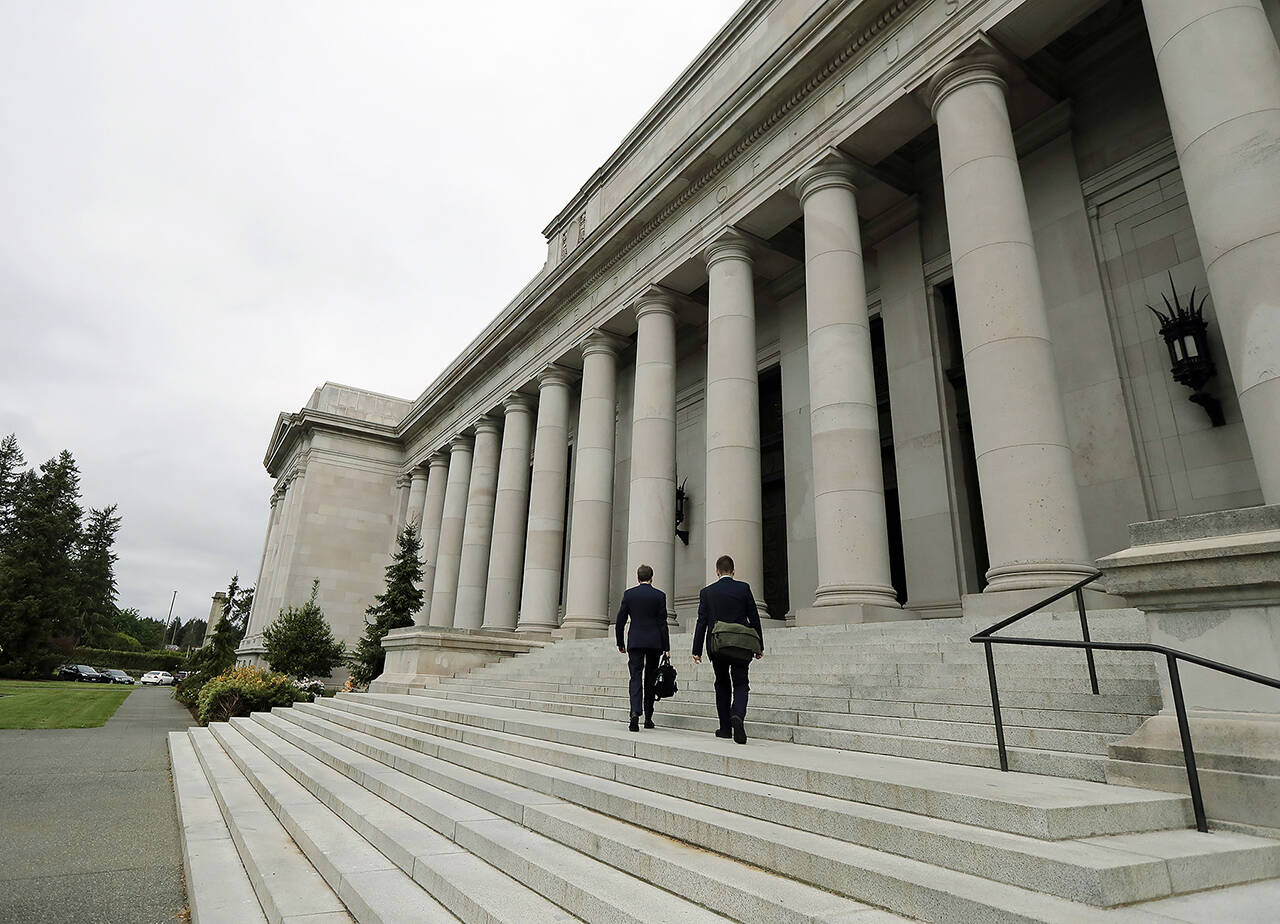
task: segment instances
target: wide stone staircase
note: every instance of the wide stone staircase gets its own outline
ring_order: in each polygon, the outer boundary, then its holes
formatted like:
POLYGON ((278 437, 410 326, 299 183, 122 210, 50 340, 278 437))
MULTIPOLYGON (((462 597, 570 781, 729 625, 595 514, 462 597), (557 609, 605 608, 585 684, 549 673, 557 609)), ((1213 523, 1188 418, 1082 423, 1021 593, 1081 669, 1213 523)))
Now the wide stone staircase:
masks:
MULTIPOLYGON (((1006 646, 995 655, 1013 772, 997 771, 984 652, 966 640, 976 625, 952 620, 767 631, 765 659, 752 666, 747 746, 714 737, 710 665, 693 668, 686 636, 673 636, 681 692, 658 706, 655 731, 626 731, 625 661, 609 639, 567 641, 405 694, 349 694, 170 736, 193 921, 741 921, 745 922, 1012 921, 1274 921, 1280 902, 1280 842, 1222 830, 1195 832, 1186 796, 1100 783, 1107 744, 1132 731, 1161 704, 1153 663, 1143 655, 1099 653, 1099 696, 1090 694, 1083 658, 1074 652, 1006 646)), ((1094 639, 1138 639, 1145 630, 1136 610, 1090 614, 1094 639)), ((1073 636, 1075 616, 1035 616, 1035 634, 1073 636)))

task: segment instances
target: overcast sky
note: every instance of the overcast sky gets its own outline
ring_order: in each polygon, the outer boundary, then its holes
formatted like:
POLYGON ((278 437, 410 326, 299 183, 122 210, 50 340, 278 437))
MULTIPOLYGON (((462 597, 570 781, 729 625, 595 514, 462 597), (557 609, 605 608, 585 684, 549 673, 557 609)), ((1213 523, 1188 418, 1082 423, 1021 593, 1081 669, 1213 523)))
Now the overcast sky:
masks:
POLYGON ((278 412, 298 409, 325 379, 414 399, 537 271, 547 252, 540 232, 728 18, 741 0, 558 0, 475 3, 295 0, 94 0, 90 2, 0 1, 0 435, 14 431, 31 464, 68 448, 80 463, 85 507, 119 503, 119 603, 163 620, 174 589, 182 621, 207 615, 211 595, 237 571, 246 583, 256 580, 272 484, 261 463, 278 412))

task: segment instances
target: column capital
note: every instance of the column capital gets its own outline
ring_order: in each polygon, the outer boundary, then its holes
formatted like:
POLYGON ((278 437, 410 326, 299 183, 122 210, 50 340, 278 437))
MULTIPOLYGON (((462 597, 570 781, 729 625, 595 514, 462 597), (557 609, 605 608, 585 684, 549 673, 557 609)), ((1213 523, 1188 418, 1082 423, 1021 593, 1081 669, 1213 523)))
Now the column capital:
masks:
POLYGON ((538 385, 540 389, 553 385, 570 385, 576 377, 573 370, 552 362, 542 369, 537 376, 538 385))
POLYGON ((408 474, 411 483, 414 481, 425 481, 428 477, 428 471, 420 465, 412 469, 408 474))
POLYGON ((638 320, 646 315, 659 313, 674 317, 678 299, 676 293, 657 285, 649 285, 640 295, 632 306, 638 320))
POLYGON ((284 491, 280 489, 274 489, 270 497, 270 506, 274 508, 282 497, 284 496, 284 491))
POLYGON ((449 463, 449 457, 447 452, 443 450, 437 450, 427 457, 426 462, 430 469, 441 468, 446 468, 449 463))
POLYGON ((856 191, 857 185, 858 165, 849 157, 836 149, 832 148, 825 152, 813 163, 803 170, 794 185, 794 191, 802 206, 809 195, 821 189, 835 187, 856 191))
POLYGON ((704 250, 704 256, 708 269, 718 262, 728 259, 736 259, 750 264, 752 260, 750 239, 730 225, 714 238, 704 250))
POLYGON ((605 353, 611 356, 616 356, 629 342, 626 338, 598 329, 589 333, 579 342, 578 347, 584 358, 592 354, 605 353))
POLYGON ((520 392, 513 392, 505 397, 501 403, 504 413, 508 415, 514 412, 530 412, 536 406, 536 399, 520 392))
POLYGON ((502 428, 502 420, 492 414, 486 414, 481 417, 473 424, 473 428, 476 434, 484 432, 491 433, 499 433, 502 428))
POLYGON ((472 435, 460 434, 451 438, 448 444, 450 452, 463 451, 471 452, 474 441, 472 435))
POLYGON ((395 486, 398 488, 403 488, 409 486, 411 479, 411 472, 402 472, 396 477, 395 486))
POLYGON ((930 109, 931 115, 935 120, 940 103, 955 90, 976 84, 989 83, 998 86, 1003 92, 1007 92, 1008 82, 1005 76, 1009 66, 1008 61, 997 53, 988 49, 962 55, 941 66, 923 86, 924 98, 930 109))

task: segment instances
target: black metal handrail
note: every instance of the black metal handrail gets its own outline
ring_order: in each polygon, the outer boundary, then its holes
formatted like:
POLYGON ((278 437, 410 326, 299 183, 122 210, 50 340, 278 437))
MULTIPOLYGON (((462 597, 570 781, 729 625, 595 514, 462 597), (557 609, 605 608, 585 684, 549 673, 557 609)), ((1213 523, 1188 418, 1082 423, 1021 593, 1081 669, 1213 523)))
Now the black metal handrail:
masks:
POLYGON ((1183 661, 1280 690, 1280 680, 1221 663, 1186 652, 1150 643, 1122 642, 1097 642, 1090 639, 1083 589, 1102 576, 1100 572, 1087 577, 998 623, 973 635, 970 642, 984 644, 1001 770, 1008 771, 1008 760, 999 700, 992 644, 1007 644, 1080 649, 1085 649, 1092 693, 1096 695, 1099 691, 1093 651, 1101 650, 1147 652, 1163 655, 1166 659, 1197 830, 1204 832, 1208 830, 1177 662, 1183 661), (1083 637, 1082 641, 1059 639, 1019 638, 992 634, 1071 594, 1075 595, 1083 637))

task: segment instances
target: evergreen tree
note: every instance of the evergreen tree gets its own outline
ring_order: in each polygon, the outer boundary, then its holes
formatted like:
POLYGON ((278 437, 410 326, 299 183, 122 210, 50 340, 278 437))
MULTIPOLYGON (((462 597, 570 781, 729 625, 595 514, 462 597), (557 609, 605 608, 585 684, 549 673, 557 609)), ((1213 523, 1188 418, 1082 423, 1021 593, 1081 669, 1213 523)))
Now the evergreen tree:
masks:
POLYGON ((0 554, 5 547, 6 538, 10 533, 17 496, 18 486, 25 470, 25 459, 19 447, 15 434, 11 433, 0 442, 0 554))
POLYGON ((416 586, 423 578, 418 556, 421 545, 416 526, 410 522, 398 537, 398 548, 385 572, 385 589, 366 610, 366 630, 356 647, 349 664, 352 678, 357 684, 366 685, 382 673, 385 661, 385 653, 380 643, 389 630, 412 625, 414 616, 423 605, 423 591, 416 586))
POLYGON ((267 660, 273 670, 298 678, 318 678, 331 676, 333 669, 345 662, 347 657, 345 646, 335 638, 317 601, 319 580, 314 580, 310 599, 301 607, 290 607, 282 609, 277 619, 264 629, 263 640, 267 660))
POLYGON ((131 636, 137 640, 145 650, 157 650, 163 646, 164 624, 158 620, 143 617, 135 607, 134 608, 116 609, 112 616, 112 628, 115 633, 131 636))
POLYGON ((176 643, 181 650, 198 648, 202 645, 207 629, 207 620, 198 618, 189 621, 185 624, 177 638, 176 643))
POLYGON ((38 473, 22 472, 12 490, 12 519, 0 555, 0 673, 31 676, 47 674, 61 656, 51 645, 58 639, 67 650, 77 642, 81 625, 75 552, 80 539, 79 473, 71 454, 65 451, 41 466, 38 473))
POLYGON ((237 649, 243 637, 252 606, 254 588, 240 589, 237 574, 230 581, 221 616, 207 643, 191 653, 187 663, 193 674, 180 684, 174 695, 180 701, 190 706, 195 703, 200 691, 208 681, 232 669, 235 665, 237 649))
POLYGON ((82 530, 77 546, 76 560, 81 616, 81 635, 93 646, 102 646, 113 632, 113 617, 116 611, 117 588, 114 569, 118 557, 113 548, 116 534, 121 526, 121 517, 115 515, 116 504, 100 510, 92 508, 82 530))

